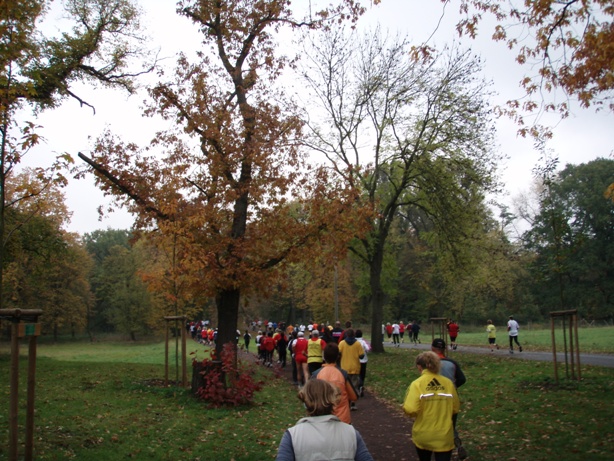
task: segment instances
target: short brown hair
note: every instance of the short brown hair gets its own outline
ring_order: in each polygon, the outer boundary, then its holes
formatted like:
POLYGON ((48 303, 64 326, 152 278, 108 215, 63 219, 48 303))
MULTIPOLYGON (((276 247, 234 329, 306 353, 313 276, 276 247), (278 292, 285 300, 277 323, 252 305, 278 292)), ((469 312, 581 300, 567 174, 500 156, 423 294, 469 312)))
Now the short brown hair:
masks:
POLYGON ((323 356, 324 360, 327 364, 334 363, 336 363, 339 357, 339 349, 337 344, 335 343, 328 343, 325 347, 323 352, 323 356))
POLYGON ((334 407, 339 400, 340 392, 337 387, 325 380, 315 378, 313 379, 308 379, 306 383, 298 393, 298 398, 304 403, 308 416, 319 416, 332 414, 334 407))

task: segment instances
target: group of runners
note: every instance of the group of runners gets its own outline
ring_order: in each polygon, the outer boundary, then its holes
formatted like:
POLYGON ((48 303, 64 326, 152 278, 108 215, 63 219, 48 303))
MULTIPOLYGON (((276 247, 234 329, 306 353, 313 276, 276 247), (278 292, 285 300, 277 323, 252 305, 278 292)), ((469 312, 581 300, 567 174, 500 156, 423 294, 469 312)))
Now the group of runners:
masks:
POLYGON ((410 321, 406 324, 402 321, 398 322, 388 323, 386 325, 382 325, 382 337, 387 336, 389 342, 398 347, 404 342, 405 336, 407 334, 409 343, 417 344, 420 343, 419 335, 421 327, 418 321, 410 321))
MULTIPOLYGON (((256 336, 259 360, 266 366, 272 366, 276 354, 278 363, 283 367, 291 360, 294 383, 300 387, 299 396, 304 402, 309 415, 313 416, 311 407, 313 391, 307 383, 316 380, 324 380, 338 388, 338 399, 331 410, 337 421, 351 423, 350 411, 356 408, 354 402, 362 395, 366 372, 367 352, 371 348, 362 337, 362 331, 351 329, 351 323, 347 322, 344 330, 337 321, 335 325, 321 325, 315 323, 305 326, 266 325, 256 336), (354 346, 354 351, 347 349, 354 346)), ((414 419, 413 440, 420 459, 430 459, 432 452, 450 459, 452 452, 456 451, 457 460, 465 460, 468 456, 457 431, 457 416, 460 406, 456 390, 467 381, 459 364, 445 355, 446 348, 457 350, 456 341, 461 328, 452 318, 445 323, 450 340, 448 345, 442 338, 435 338, 431 345, 431 351, 420 353, 415 362, 422 376, 411 383, 406 394, 403 410, 414 419), (430 390, 434 382, 443 389, 443 395, 455 399, 451 415, 447 403, 445 415, 434 415, 434 411, 421 412, 423 397, 434 395, 430 390)), ((392 344, 399 345, 407 332, 410 342, 419 343, 420 326, 417 322, 384 324, 382 334, 387 335, 392 344)), ((298 437, 300 431, 293 429, 288 434, 284 434, 277 460, 291 459, 293 456, 283 457, 294 449, 291 436, 298 437)), ((510 315, 507 325, 511 354, 515 343, 522 352, 518 337, 519 325, 510 315)), ((486 330, 491 351, 499 347, 496 343, 496 326, 488 319, 486 330)), ((251 337, 249 331, 245 329, 244 342, 248 351, 251 337)), ((329 421, 330 411, 321 417, 329 421)))
MULTIPOLYGON (((420 343, 419 333, 420 331, 420 324, 416 321, 411 321, 406 324, 402 321, 382 325, 382 333, 383 337, 387 337, 389 342, 398 348, 403 341, 406 333, 410 343, 416 344, 420 343)), ((523 349, 518 340, 519 328, 518 322, 510 315, 507 324, 507 328, 509 339, 509 352, 514 354, 514 344, 516 344, 520 353, 523 349)), ((446 328, 449 338, 449 342, 448 346, 450 350, 457 350, 458 345, 457 340, 460 330, 458 323, 453 319, 449 318, 446 322, 446 328)), ((500 346, 496 344, 496 328, 491 320, 488 319, 486 329, 489 346, 492 352, 500 346)))
POLYGON ((213 328, 208 320, 195 320, 197 321, 186 322, 186 329, 190 335, 193 340, 206 345, 210 345, 214 344, 217 334, 217 328, 213 328))
MULTIPOLYGON (((519 342, 518 336, 520 327, 517 321, 511 316, 508 317, 507 328, 509 340, 509 350, 510 354, 514 354, 514 344, 516 344, 520 353, 523 349, 519 342)), ((449 346, 451 350, 457 350, 457 339, 460 329, 459 325, 453 320, 449 319, 447 323, 447 329, 450 340, 449 346)), ((496 342, 496 328, 491 319, 487 320, 486 330, 489 346, 492 353, 496 349, 500 349, 499 345, 496 342)))
MULTIPOLYGON (((339 347, 339 363, 342 369, 348 374, 357 395, 361 396, 366 376, 366 369, 368 360, 367 353, 371 348, 370 344, 364 339, 360 329, 353 330, 351 322, 345 322, 345 328, 341 328, 341 324, 338 320, 334 325, 313 322, 307 325, 292 326, 279 323, 276 328, 267 324, 266 328, 258 331, 255 339, 259 363, 269 367, 273 366, 275 362, 283 368, 290 363, 292 367, 292 374, 295 385, 302 386, 326 364, 326 346, 333 344, 339 347), (350 355, 354 356, 353 360, 349 362, 350 355)), ((246 330, 244 336, 244 344, 248 352, 251 334, 246 330)))

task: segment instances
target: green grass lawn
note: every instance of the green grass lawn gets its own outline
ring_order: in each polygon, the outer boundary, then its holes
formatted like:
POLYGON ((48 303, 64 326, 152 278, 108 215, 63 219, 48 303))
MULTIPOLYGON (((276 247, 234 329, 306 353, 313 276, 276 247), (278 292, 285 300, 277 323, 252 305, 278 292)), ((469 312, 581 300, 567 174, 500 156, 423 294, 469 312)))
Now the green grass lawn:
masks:
MULTIPOLYGON (((614 354, 614 327, 587 327, 578 329, 578 341, 582 353, 605 353, 614 354)), ((551 329, 539 329, 521 325, 519 339, 523 347, 529 350, 552 350, 551 329)), ((488 343, 487 335, 484 328, 472 327, 463 328, 461 324, 461 329, 456 343, 461 345, 482 346, 487 347, 488 343)), ((500 347, 508 347, 508 336, 505 326, 497 326, 497 341, 500 347)), ((562 326, 558 323, 555 327, 555 340, 558 351, 562 351, 564 346, 564 338, 562 326)), ((429 327, 424 327, 423 338, 431 338, 431 332, 429 327)))
MULTIPOLYGON (((283 379, 275 378, 271 371, 256 367, 254 373, 267 384, 252 406, 212 410, 182 389, 152 386, 147 383, 164 377, 164 343, 88 342, 71 341, 55 345, 42 343, 39 348, 37 366, 35 456, 37 460, 109 460, 132 459, 161 460, 273 460, 283 431, 304 414, 294 388, 283 379)), ((463 406, 458 426, 472 460, 513 460, 522 461, 551 460, 611 460, 614 452, 614 369, 582 366, 582 382, 563 381, 558 386, 553 383, 552 364, 458 352, 454 355, 462 365, 469 382, 459 390, 463 406)), ((417 351, 391 350, 385 354, 369 356, 367 388, 399 410, 406 388, 417 376, 413 365, 417 351)), ((1 402, 7 402, 0 411, 0 460, 8 458, 8 376, 9 364, 8 343, 0 343, 1 402)), ((22 430, 25 416, 25 382, 26 364, 24 358, 21 364, 20 426, 22 430)), ((188 351, 204 356, 204 348, 190 341, 188 351)), ((526 330, 524 339, 530 345, 537 344, 526 330)), ((603 337, 600 330, 592 342, 600 344, 603 337)), ((482 332, 466 333, 467 338, 474 334, 483 342, 482 332)), ((399 440, 394 445, 401 445, 407 441, 399 440)))
MULTIPOLYGON (((211 409, 191 396, 189 391, 148 385, 151 380, 164 379, 164 344, 71 342, 55 345, 40 344, 37 361, 35 459, 40 460, 94 460, 98 461, 127 459, 150 460, 259 460, 274 459, 283 431, 304 415, 294 389, 284 378, 275 378, 269 370, 257 369, 258 378, 267 381, 264 390, 258 393, 254 405, 227 409, 211 409)), ((0 343, 0 374, 2 378, 0 420, 0 460, 8 459, 9 348, 7 343, 0 343)), ((20 442, 24 439, 26 372, 25 358, 21 363, 20 442)), ((189 341, 189 347, 204 357, 204 348, 189 341)), ((170 379, 176 372, 173 366, 170 379)))
MULTIPOLYGON (((552 366, 548 363, 511 359, 506 356, 494 356, 459 352, 452 355, 461 365, 468 378, 467 383, 459 390, 462 406, 458 428, 472 461, 495 460, 535 461, 544 460, 579 460, 604 461, 613 459, 614 447, 614 369, 582 366, 582 382, 562 381, 558 386, 554 384, 552 366)), ((369 357, 367 386, 392 405, 400 408, 408 385, 418 376, 413 363, 419 351, 391 349, 386 354, 369 357)))

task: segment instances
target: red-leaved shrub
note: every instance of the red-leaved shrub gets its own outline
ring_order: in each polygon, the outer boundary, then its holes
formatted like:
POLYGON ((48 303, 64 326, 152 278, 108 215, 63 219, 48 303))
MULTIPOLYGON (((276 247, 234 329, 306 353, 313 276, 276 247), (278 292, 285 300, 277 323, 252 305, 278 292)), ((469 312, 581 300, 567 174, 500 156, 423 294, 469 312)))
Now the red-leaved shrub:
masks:
POLYGON ((203 384, 196 392, 197 396, 215 407, 226 405, 236 406, 252 403, 254 394, 262 388, 263 382, 257 382, 249 372, 241 367, 236 359, 236 346, 230 342, 224 345, 220 360, 205 359, 200 362, 196 360, 193 361, 193 366, 201 365, 201 373, 203 377, 203 384))

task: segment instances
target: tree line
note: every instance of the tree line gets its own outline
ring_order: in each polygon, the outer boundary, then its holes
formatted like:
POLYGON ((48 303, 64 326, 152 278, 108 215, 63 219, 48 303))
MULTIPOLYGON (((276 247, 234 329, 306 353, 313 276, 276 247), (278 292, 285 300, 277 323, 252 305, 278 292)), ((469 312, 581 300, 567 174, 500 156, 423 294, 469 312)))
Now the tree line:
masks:
MULTIPOLYGON (((512 314, 524 321, 544 321, 552 310, 577 309, 586 320, 613 320, 614 275, 611 268, 614 251, 614 204, 605 192, 614 174, 614 159, 598 159, 585 164, 569 165, 555 172, 556 162, 540 171, 544 176, 536 178, 534 190, 518 202, 516 214, 502 208, 498 215, 482 201, 482 218, 471 234, 458 235, 457 251, 450 251, 434 224, 414 206, 400 210, 385 243, 381 281, 384 297, 383 319, 427 320, 432 317, 452 317, 465 323, 482 323, 487 318, 503 319, 512 314), (531 224, 518 238, 512 238, 512 226, 521 220, 531 224), (528 201, 535 211, 530 215, 528 201)), ((119 333, 130 339, 141 339, 164 329, 164 315, 179 315, 216 321, 215 301, 206 296, 195 297, 172 279, 173 249, 130 230, 102 229, 80 236, 61 230, 68 216, 60 187, 52 188, 9 209, 5 220, 12 233, 6 252, 4 284, 5 308, 42 308, 43 332, 48 335, 119 333)), ((293 323, 310 321, 333 322, 337 316, 367 325, 371 319, 369 266, 350 250, 333 264, 322 261, 285 264, 278 282, 270 287, 266 295, 241 302, 239 327, 253 319, 271 319, 293 323)), ((26 188, 34 189, 41 184, 26 171, 8 181, 8 197, 26 188)))

